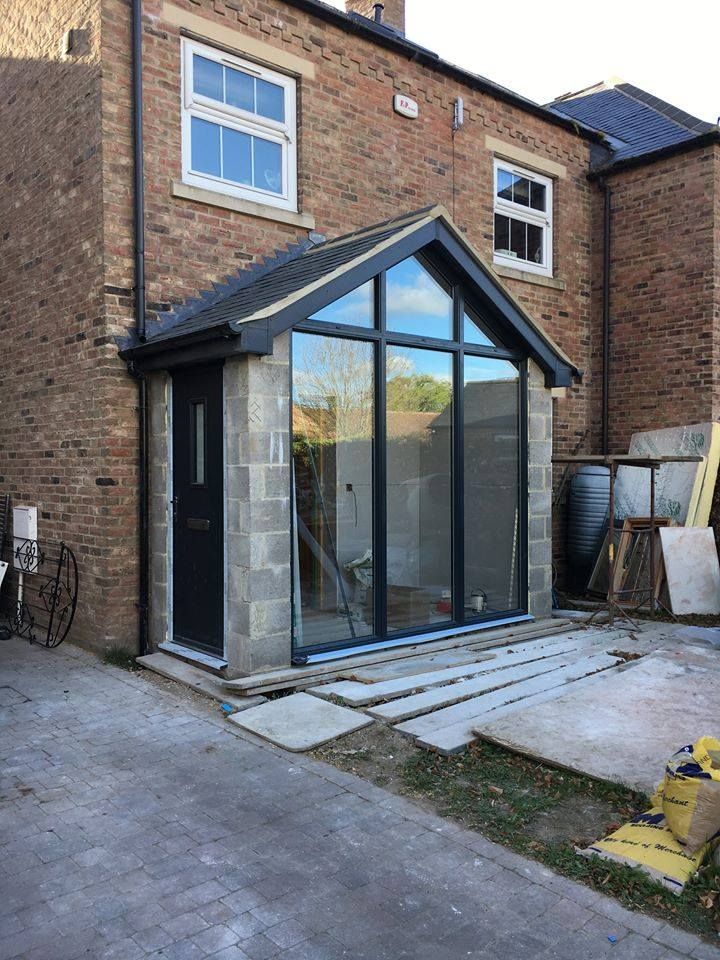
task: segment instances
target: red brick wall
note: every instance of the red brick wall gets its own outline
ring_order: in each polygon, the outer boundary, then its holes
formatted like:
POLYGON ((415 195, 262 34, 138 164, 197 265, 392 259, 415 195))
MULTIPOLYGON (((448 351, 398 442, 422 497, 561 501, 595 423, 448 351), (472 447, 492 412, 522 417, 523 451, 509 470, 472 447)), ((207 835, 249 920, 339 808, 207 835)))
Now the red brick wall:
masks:
MULTIPOLYGON (((178 0, 178 7, 315 63, 316 78, 300 80, 299 186, 301 210, 316 217, 318 231, 334 236, 431 203, 445 203, 458 224, 489 261, 492 255, 492 154, 484 148, 486 133, 567 167, 568 177, 557 182, 555 201, 555 274, 566 282, 567 290, 508 280, 513 292, 581 367, 588 369, 590 341, 590 246, 591 188, 586 179, 589 157, 588 144, 571 132, 469 89, 424 67, 286 5, 243 2, 178 0), (404 91, 420 102, 420 120, 411 122, 392 113, 392 95, 404 91), (465 125, 452 143, 451 127, 454 99, 461 93, 465 100, 465 125)), ((162 14, 162 0, 148 0, 145 5, 145 109, 148 302, 160 305, 195 295, 198 289, 306 234, 296 228, 171 196, 171 180, 181 178, 180 81, 180 32, 162 14)), ((113 142, 112 160, 105 167, 106 190, 107 282, 125 289, 132 283, 129 193, 127 7, 123 0, 105 0, 105 100, 115 111, 105 119, 105 137, 113 142)), ((590 381, 573 391, 579 399, 562 403, 568 414, 559 427, 559 441, 570 445, 585 423, 584 400, 590 381)), ((127 321, 127 311, 119 303, 110 308, 120 324, 127 321)))
MULTIPOLYGON (((98 70, 98 11, 89 1, 55 0, 46 18, 33 4, 15 5, 14 59, 22 36, 29 68, 4 60, 2 89, 15 92, 9 128, 22 133, 0 157, 1 176, 14 175, 13 189, 5 194, 1 334, 8 340, 5 412, 0 428, 2 488, 41 506, 43 536, 64 536, 77 550, 81 564, 81 595, 76 638, 90 644, 135 643, 137 582, 137 389, 117 355, 114 336, 131 329, 133 272, 130 81, 130 5, 128 0, 102 0, 102 78, 98 70), (55 55, 62 29, 75 24, 90 27, 90 53, 61 64, 55 55), (27 76, 37 76, 38 85, 26 91, 27 76), (97 486, 97 478, 111 478, 112 486, 97 486)), ((488 261, 492 242, 492 155, 485 147, 486 133, 567 167, 568 176, 557 183, 555 199, 555 274, 565 282, 565 290, 508 279, 511 290, 587 374, 569 399, 556 402, 556 441, 561 450, 572 448, 587 428, 592 390, 590 309, 592 188, 585 179, 590 155, 586 142, 571 132, 480 93, 286 5, 255 0, 178 0, 178 6, 316 64, 316 79, 300 81, 299 180, 301 210, 315 216, 318 230, 332 236, 432 203, 443 203, 488 261), (420 103, 419 121, 400 119, 390 108, 393 93, 406 92, 420 103), (452 143, 451 126, 454 99, 464 96, 466 123, 452 143)), ((180 34, 162 13, 162 0, 147 0, 144 7, 147 299, 151 311, 193 295, 212 282, 306 234, 298 228, 171 196, 171 180, 181 178, 180 127, 180 34)))
MULTIPOLYGON (((405 33, 405 0, 382 0, 384 8, 382 12, 382 22, 405 33)), ((355 12, 373 20, 375 16, 374 8, 378 0, 346 0, 346 8, 348 12, 355 12)))
POLYGON ((100 133, 100 0, 26 0, 6 6, 0 38, 0 83, 3 128, 0 161, 0 338, 2 342, 2 393, 0 397, 0 491, 9 491, 15 503, 38 504, 39 535, 42 540, 66 539, 77 555, 80 568, 80 599, 73 635, 89 644, 102 644, 136 634, 131 598, 137 594, 134 579, 134 432, 114 415, 118 365, 110 359, 116 348, 107 344, 102 287, 102 145, 100 133), (60 41, 67 28, 82 28, 75 51, 61 58, 60 41), (113 486, 97 486, 97 478, 113 479, 113 486))
MULTIPOLYGON (((717 309, 717 218, 718 148, 711 147, 679 155, 615 175, 609 180, 612 191, 611 281, 610 440, 611 452, 626 452, 632 432, 705 421, 720 413, 717 403, 718 387, 714 366, 713 311, 717 309)), ((596 324, 600 324, 600 296, 596 296, 596 324)))

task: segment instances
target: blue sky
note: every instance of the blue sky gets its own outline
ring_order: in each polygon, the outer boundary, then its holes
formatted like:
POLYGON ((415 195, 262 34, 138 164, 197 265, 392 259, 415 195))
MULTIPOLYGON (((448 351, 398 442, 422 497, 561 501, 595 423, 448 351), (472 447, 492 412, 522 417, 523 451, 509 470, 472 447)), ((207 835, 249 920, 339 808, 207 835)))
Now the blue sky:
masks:
MULTIPOLYGON (((665 1, 609 0, 594 6, 561 0, 540 4, 535 0, 514 0, 513 4, 466 0, 406 0, 408 37, 440 54, 443 58, 508 87, 542 104, 564 93, 616 76, 647 90, 706 121, 715 123, 720 113, 720 85, 717 78, 717 40, 720 29, 720 4, 715 0, 700 0, 683 6, 665 1)), ((326 0, 331 5, 344 10, 343 0, 326 0)))

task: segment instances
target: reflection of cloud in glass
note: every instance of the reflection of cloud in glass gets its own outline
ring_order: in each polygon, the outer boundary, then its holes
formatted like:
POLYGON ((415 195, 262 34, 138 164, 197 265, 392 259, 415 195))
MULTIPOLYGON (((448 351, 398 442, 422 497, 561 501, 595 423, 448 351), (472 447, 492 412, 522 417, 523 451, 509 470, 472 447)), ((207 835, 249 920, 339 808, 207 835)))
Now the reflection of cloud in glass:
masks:
POLYGON ((409 258, 387 271, 387 326, 389 330, 423 336, 430 336, 442 339, 452 339, 453 317, 452 298, 426 269, 414 258, 409 258))
POLYGON ((326 322, 359 326, 367 328, 373 326, 373 316, 372 301, 373 285, 370 281, 314 314, 312 319, 326 322))
POLYGON ((401 277, 393 280, 388 283, 387 295, 389 308, 398 315, 406 315, 441 316, 448 313, 448 298, 444 291, 439 287, 427 273, 423 272, 407 278, 401 277))
POLYGON ((492 358, 472 357, 465 355, 465 378, 466 384, 471 382, 510 381, 517 380, 519 376, 518 368, 508 361, 492 358))
POLYGON ((451 382, 452 376, 448 366, 448 354, 443 352, 393 346, 387 350, 387 377, 425 375, 439 381, 451 382), (421 361, 419 366, 417 360, 421 361))

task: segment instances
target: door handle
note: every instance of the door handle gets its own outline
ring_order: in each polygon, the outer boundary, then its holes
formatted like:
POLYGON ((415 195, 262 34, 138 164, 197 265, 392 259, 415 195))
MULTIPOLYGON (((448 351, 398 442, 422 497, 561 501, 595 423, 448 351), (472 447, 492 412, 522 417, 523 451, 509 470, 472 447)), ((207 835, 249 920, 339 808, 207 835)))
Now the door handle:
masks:
POLYGON ((171 498, 170 502, 172 506, 172 516, 173 522, 177 522, 177 510, 179 503, 180 498, 176 494, 171 498))

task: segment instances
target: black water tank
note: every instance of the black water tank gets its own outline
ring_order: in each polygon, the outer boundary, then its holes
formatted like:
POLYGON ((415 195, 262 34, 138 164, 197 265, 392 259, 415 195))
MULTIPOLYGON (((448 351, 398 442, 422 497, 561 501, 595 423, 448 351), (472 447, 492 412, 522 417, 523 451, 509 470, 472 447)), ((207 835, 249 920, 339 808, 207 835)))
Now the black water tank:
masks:
POLYGON ((609 467, 587 465, 577 469, 570 482, 568 507, 567 542, 568 576, 568 587, 579 594, 584 591, 598 555, 606 527, 609 503, 609 467))

